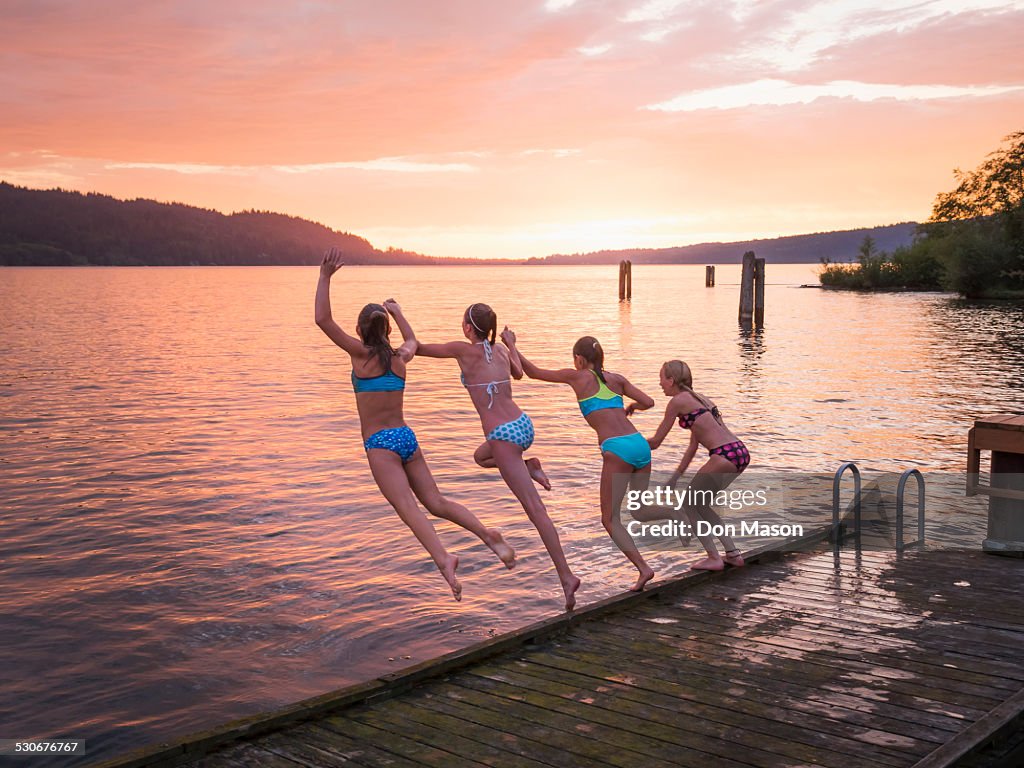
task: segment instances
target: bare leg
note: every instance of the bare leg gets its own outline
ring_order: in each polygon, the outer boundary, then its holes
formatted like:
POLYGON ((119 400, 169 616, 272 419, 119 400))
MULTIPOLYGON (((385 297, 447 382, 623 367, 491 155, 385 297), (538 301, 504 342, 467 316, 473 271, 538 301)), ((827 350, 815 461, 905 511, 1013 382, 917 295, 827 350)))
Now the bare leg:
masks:
POLYGON ((417 504, 399 456, 390 450, 373 448, 366 452, 373 476, 381 492, 430 555, 444 578, 448 583, 456 600, 461 600, 462 587, 456 576, 458 558, 447 551, 438 537, 432 525, 417 504))
POLYGON ((565 595, 565 608, 570 611, 575 605, 575 593, 580 585, 579 579, 573 575, 563 552, 558 534, 535 487, 525 464, 522 459, 522 449, 515 444, 503 441, 491 441, 491 454, 499 469, 504 480, 520 502, 539 534, 554 564, 565 595))
MULTIPOLYGON (((634 470, 633 466, 613 454, 605 452, 601 479, 600 496, 602 523, 614 543, 639 572, 638 578, 631 591, 642 591, 646 583, 654 576, 654 572, 648 565, 639 552, 634 541, 622 524, 620 516, 621 505, 634 470)), ((650 465, 643 470, 637 470, 645 473, 649 479, 650 465)))
MULTIPOLYGON (((524 460, 527 468, 532 479, 546 490, 551 490, 551 485, 549 479, 543 469, 541 463, 536 457, 524 460)), ((474 451, 474 459, 477 464, 484 468, 496 468, 497 464, 494 458, 491 446, 489 441, 485 441, 474 451)))
POLYGON ((490 548, 510 570, 515 567, 515 552, 498 530, 488 528, 464 506, 442 495, 439 490, 422 453, 419 449, 405 466, 405 471, 413 492, 426 509, 435 516, 451 521, 474 534, 490 548))
MULTIPOLYGON (((723 457, 714 454, 698 471, 691 482, 691 488, 696 491, 710 491, 714 493, 727 487, 738 475, 735 466, 723 457)), ((690 567, 697 570, 722 570, 725 563, 714 544, 713 537, 705 535, 697 537, 709 556, 705 559, 690 567)), ((691 523, 695 526, 697 518, 701 518, 713 526, 722 526, 723 522, 719 515, 707 504, 695 506, 687 510, 689 518, 692 512, 691 523)), ((719 538, 729 558, 742 564, 742 560, 733 540, 723 532, 719 538)))

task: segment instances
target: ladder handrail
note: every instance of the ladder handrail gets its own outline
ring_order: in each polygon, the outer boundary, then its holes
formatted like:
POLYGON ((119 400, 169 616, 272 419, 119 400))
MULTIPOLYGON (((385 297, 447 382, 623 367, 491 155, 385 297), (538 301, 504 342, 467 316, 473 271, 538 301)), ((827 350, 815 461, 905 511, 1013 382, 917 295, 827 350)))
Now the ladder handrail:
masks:
POLYGON ((902 553, 904 549, 915 546, 923 547, 925 539, 924 519, 925 515, 925 482, 923 476, 919 470, 914 467, 903 472, 898 483, 896 497, 896 553, 902 553), (918 499, 918 540, 904 545, 903 534, 904 501, 905 487, 907 482, 911 476, 915 476, 917 481, 918 499))
POLYGON ((854 479, 854 534, 857 548, 860 549, 861 537, 861 479, 860 472, 855 463, 850 460, 840 465, 834 476, 833 485, 832 531, 834 552, 838 553, 841 543, 839 517, 840 489, 840 480, 848 469, 852 472, 854 479))

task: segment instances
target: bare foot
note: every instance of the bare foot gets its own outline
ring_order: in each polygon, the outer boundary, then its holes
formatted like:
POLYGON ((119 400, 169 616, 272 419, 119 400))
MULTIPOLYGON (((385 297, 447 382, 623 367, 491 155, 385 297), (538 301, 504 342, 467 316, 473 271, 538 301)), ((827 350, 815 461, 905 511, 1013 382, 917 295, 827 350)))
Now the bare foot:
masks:
POLYGON ((551 490, 551 485, 549 479, 543 470, 539 459, 534 457, 524 461, 527 467, 531 478, 546 490, 551 490))
POLYGON ((724 562, 721 557, 709 557, 690 566, 690 570, 724 571, 724 562))
POLYGON ((574 576, 571 576, 569 582, 563 582, 562 584, 565 595, 565 607, 567 611, 573 610, 576 604, 575 595, 581 584, 580 579, 574 576))
POLYGON ((745 562, 739 550, 735 549, 736 550, 730 550, 725 553, 723 558, 725 563, 737 567, 741 567, 745 565, 745 562))
POLYGON ((462 593, 462 587, 456 576, 456 572, 459 562, 458 556, 453 555, 449 555, 444 566, 440 569, 443 576, 451 588, 454 597, 456 601, 461 601, 462 593))
POLYGON ((641 570, 639 575, 637 581, 630 591, 639 592, 643 590, 645 586, 654 576, 654 571, 648 567, 641 570))
POLYGON ((516 564, 516 557, 514 549, 507 543, 499 531, 492 529, 488 531, 484 540, 488 547, 493 551, 509 570, 513 569, 516 564))

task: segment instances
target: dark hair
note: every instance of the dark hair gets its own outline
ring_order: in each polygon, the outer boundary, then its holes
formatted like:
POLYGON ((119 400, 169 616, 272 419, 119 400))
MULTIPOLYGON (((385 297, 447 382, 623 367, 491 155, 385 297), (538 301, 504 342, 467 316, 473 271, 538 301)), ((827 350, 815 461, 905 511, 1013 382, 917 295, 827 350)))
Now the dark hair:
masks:
POLYGON ((488 305, 481 303, 475 303, 466 309, 463 322, 471 325, 477 337, 494 345, 496 339, 497 317, 493 309, 488 305))
POLYGON ((603 370, 604 356, 603 349, 597 339, 591 336, 584 336, 577 340, 573 348, 573 356, 578 355, 584 358, 588 362, 592 364, 594 371, 601 381, 607 384, 605 379, 603 370))
POLYGON ((358 330, 364 345, 377 356, 385 372, 391 371, 391 359, 395 353, 389 342, 390 325, 387 312, 383 306, 375 303, 365 305, 359 315, 357 321, 358 330))

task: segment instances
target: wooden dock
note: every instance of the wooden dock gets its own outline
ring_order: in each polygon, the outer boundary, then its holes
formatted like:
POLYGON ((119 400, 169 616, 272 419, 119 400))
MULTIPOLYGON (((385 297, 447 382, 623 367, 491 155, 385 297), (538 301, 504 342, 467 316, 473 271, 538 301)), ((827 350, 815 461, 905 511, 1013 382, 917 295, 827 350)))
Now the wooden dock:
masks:
POLYGON ((957 551, 828 553, 764 553, 747 567, 711 576, 699 573, 659 585, 649 593, 619 597, 384 678, 114 762, 108 766, 185 765, 196 768, 351 766, 622 767, 777 768, 795 766, 842 768, 1024 765, 1021 731, 1024 704, 1024 560, 957 551))

